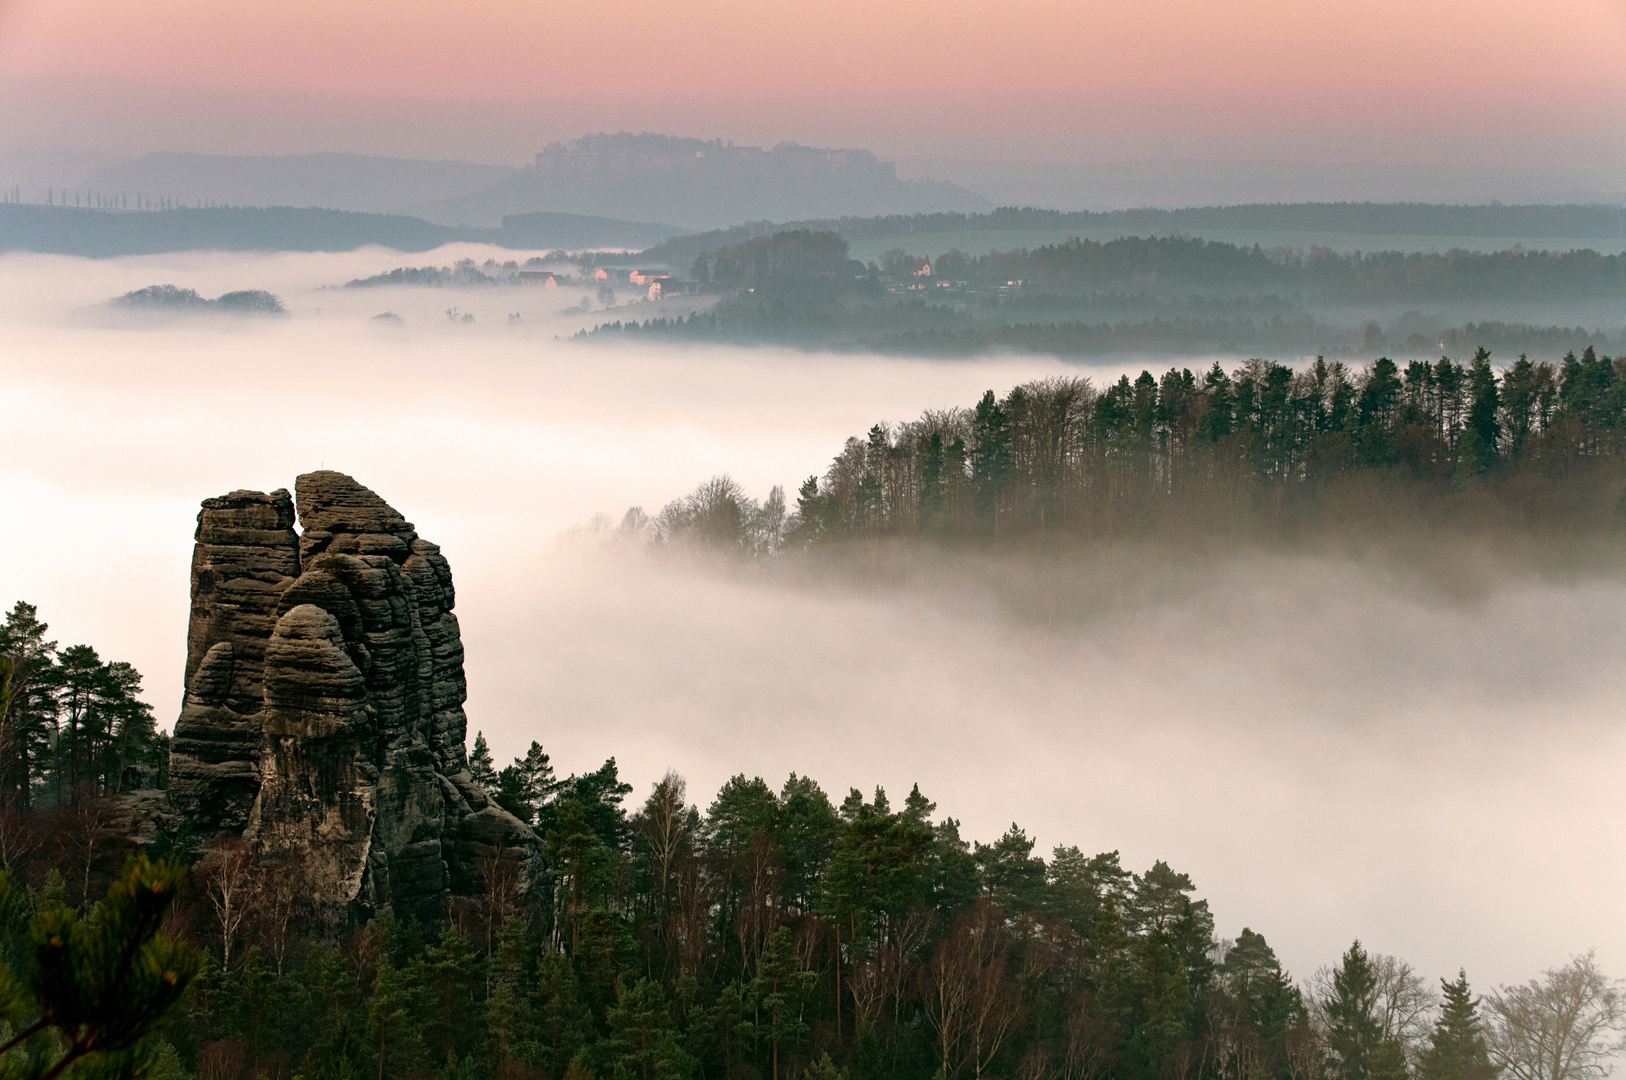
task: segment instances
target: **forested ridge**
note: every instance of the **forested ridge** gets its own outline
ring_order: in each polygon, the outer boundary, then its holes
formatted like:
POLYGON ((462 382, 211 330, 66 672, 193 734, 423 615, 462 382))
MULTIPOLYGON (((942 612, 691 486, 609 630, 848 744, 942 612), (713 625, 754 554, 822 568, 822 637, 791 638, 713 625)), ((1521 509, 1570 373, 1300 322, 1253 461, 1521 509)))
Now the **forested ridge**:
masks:
MULTIPOLYGON (((1336 963, 1301 981, 1284 969, 1264 936, 1249 928, 1223 938, 1190 877, 1160 861, 1136 874, 1118 856, 1058 844, 1046 859, 1016 823, 991 843, 973 842, 916 787, 896 806, 883 788, 833 801, 815 780, 793 774, 776 790, 760 778, 735 775, 704 808, 670 772, 631 807, 613 758, 591 773, 559 778, 539 744, 499 772, 481 735, 470 754, 471 770, 544 839, 529 887, 494 858, 478 895, 453 901, 440 921, 402 921, 381 910, 334 942, 302 937, 298 866, 261 869, 245 842, 224 834, 202 844, 171 835, 154 844, 192 866, 165 879, 183 886, 165 932, 200 948, 203 963, 171 950, 191 981, 148 1045, 153 1077, 217 1080, 294 1077, 442 1077, 475 1080, 920 1080, 995 1077, 1041 1080, 1487 1080, 1590 1080, 1603 1074, 1623 1022, 1620 991, 1585 954, 1531 982, 1476 999, 1464 974, 1433 986, 1402 960, 1352 944, 1336 963)), ((0 862, 23 885, 0 901, 0 946, 15 971, 26 960, 39 924, 85 908, 129 848, 127 837, 60 825, 13 807, 0 814, 0 862)))
POLYGON ((1104 242, 1070 238, 1066 243, 973 256, 955 249, 935 255, 896 249, 867 264, 848 258, 847 243, 838 233, 795 230, 754 238, 697 256, 691 273, 701 287, 723 294, 712 308, 683 316, 606 322, 578 336, 589 338, 762 343, 949 356, 1012 348, 1064 356, 1209 351, 1248 355, 1370 355, 1381 348, 1412 357, 1455 347, 1534 352, 1554 360, 1568 349, 1615 349, 1619 333, 1564 324, 1577 307, 1626 295, 1626 259, 1589 250, 1343 254, 1320 248, 1271 250, 1181 237, 1127 237, 1104 242))
POLYGON ((814 220, 789 223, 756 222, 674 238, 644 252, 643 258, 685 266, 703 253, 783 231, 800 229, 835 232, 848 241, 953 233, 1122 229, 1129 235, 1171 235, 1208 229, 1350 234, 1355 235, 1482 237, 1516 240, 1561 237, 1626 237, 1626 208, 1602 205, 1448 205, 1413 203, 1300 203, 1103 211, 1062 211, 1023 207, 1003 207, 987 213, 937 213, 814 220))
MULTIPOLYGON (((593 771, 560 777, 540 744, 499 770, 482 734, 468 755, 474 776, 536 832, 541 848, 526 877, 500 856, 484 864, 479 889, 425 922, 362 910, 335 940, 309 938, 298 863, 262 868, 242 839, 191 835, 174 821, 141 839, 151 853, 185 865, 167 931, 205 954, 198 976, 158 1027, 154 1076, 208 1080, 390 1077, 525 1080, 1578 1080, 1602 1078, 1626 1023, 1620 988, 1584 953, 1525 984, 1475 992, 1461 971, 1438 981, 1356 941, 1319 971, 1285 971, 1262 928, 1221 925, 1189 876, 1159 860, 1141 868, 1052 837, 1046 853, 1017 822, 998 837, 973 838, 923 791, 832 793, 811 777, 734 777, 708 800, 671 773, 636 797, 612 758, 593 771)), ((650 519, 631 511, 626 529, 662 542, 766 558, 896 544, 1021 553, 1055 541, 1163 535, 1232 537, 1351 526, 1353 517, 1330 517, 1331 495, 1354 490, 1361 527, 1383 529, 1398 505, 1430 522, 1433 506, 1499 527, 1619 533, 1626 364, 1586 351, 1556 364, 1474 357, 1402 366, 1382 357, 1358 369, 1324 361, 1297 370, 1266 362, 1123 378, 1099 389, 1083 379, 1047 379, 849 440, 825 474, 804 484, 793 507, 779 491, 757 505, 723 477, 650 519)), ((33 606, 17 603, 0 631, 0 866, 18 886, 0 899, 0 959, 23 971, 39 918, 88 909, 116 877, 135 843, 122 810, 132 788, 163 784, 164 736, 155 730, 135 671, 84 646, 59 647, 33 606)))
MULTIPOLYGON (((1031 292, 1057 295, 1175 287, 1238 290, 1261 288, 1314 290, 1320 298, 1353 301, 1381 299, 1427 300, 1463 298, 1618 296, 1626 289, 1626 258, 1590 250, 1404 253, 1395 251, 1342 253, 1323 248, 1270 250, 1196 238, 1150 236, 1099 241, 1070 238, 1064 243, 976 255, 953 250, 932 257, 932 280, 989 286, 1022 285, 1031 292)), ((905 260, 933 253, 894 250, 872 265, 849 259, 847 242, 836 234, 798 230, 755 239, 697 257, 693 274, 698 280, 726 285, 780 285, 843 274, 901 277, 913 273, 905 260)))
POLYGON ((1299 369, 1256 359, 1227 372, 1218 362, 1201 375, 1180 367, 1096 387, 1085 377, 1055 377, 1015 387, 1002 397, 989 390, 973 406, 929 411, 913 422, 875 424, 864 438, 850 437, 825 472, 802 482, 793 508, 778 489, 759 505, 726 477, 714 479, 653 517, 629 510, 621 532, 761 556, 893 542, 1031 552, 1036 545, 1161 536, 1185 539, 1283 538, 1348 530, 1372 537, 1388 526, 1407 529, 1465 524, 1480 531, 1574 536, 1619 528, 1626 519, 1626 477, 1619 462, 1626 434, 1626 363, 1589 349, 1555 364, 1521 358, 1499 370, 1483 349, 1467 361, 1397 363, 1382 357, 1358 369, 1324 359, 1299 369))

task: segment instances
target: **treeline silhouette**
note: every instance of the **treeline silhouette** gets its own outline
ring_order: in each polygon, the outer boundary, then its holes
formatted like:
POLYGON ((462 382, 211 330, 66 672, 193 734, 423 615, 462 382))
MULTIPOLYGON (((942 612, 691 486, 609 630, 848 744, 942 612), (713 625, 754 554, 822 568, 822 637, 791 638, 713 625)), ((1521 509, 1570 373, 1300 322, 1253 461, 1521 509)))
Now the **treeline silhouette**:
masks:
MULTIPOLYGON (((1045 858, 1018 824, 988 844, 972 841, 916 787, 896 806, 883 788, 834 800, 810 777, 791 775, 779 788, 740 773, 702 806, 670 772, 633 808, 613 758, 591 773, 559 777, 538 742, 501 770, 476 734, 471 773, 537 833, 541 857, 524 879, 493 858, 476 895, 452 900, 440 920, 404 921, 385 911, 359 911, 340 938, 311 937, 299 860, 264 868, 236 835, 194 838, 182 826, 138 839, 119 812, 133 797, 92 784, 67 817, 24 804, 13 789, 0 807, 0 867, 14 888, 0 888, 0 960, 30 975, 40 1000, 11 999, 16 1025, 58 1023, 63 1039, 42 1038, 36 1048, 60 1056, 121 1049, 92 1033, 134 1011, 145 1074, 165 1080, 349 1080, 363 1076, 463 1080, 1205 1080, 1494 1080, 1499 1069, 1529 1080, 1586 1080, 1598 1074, 1626 1020, 1620 993, 1588 955, 1479 1003, 1461 973, 1438 994, 1404 961, 1351 945, 1336 967, 1294 980, 1260 933, 1223 938, 1190 877, 1160 861, 1135 874, 1113 850, 1094 856, 1062 843, 1045 858), (160 950, 139 968, 140 996, 116 989, 50 1013, 72 985, 36 974, 52 933, 86 938, 72 986, 125 987, 127 972, 98 942, 160 950), (143 838, 149 853, 169 857, 154 876, 143 861, 118 870, 143 838), (1585 1070, 1540 1073, 1554 1046, 1585 1070), (151 893, 135 922, 114 910, 151 893), (168 908, 166 936, 145 946, 168 908)), ((44 629, 20 602, 0 667, 0 713, 26 700, 39 710, 44 629)))
MULTIPOLYGON (((962 282, 983 287, 1017 286, 1029 293, 1071 295, 1104 292, 1161 292, 1173 289, 1237 292, 1298 290, 1325 302, 1366 302, 1380 300, 1536 299, 1614 297, 1626 292, 1626 257, 1583 249, 1560 252, 1513 249, 1494 252, 1342 253, 1323 248, 1273 250, 1191 238, 1150 236, 1097 241, 1071 237, 1064 243, 977 255, 954 250, 936 256, 927 284, 962 282)), ((792 230, 744 241, 697 257, 692 272, 697 280, 789 291, 806 282, 840 276, 910 277, 911 257, 931 254, 897 248, 867 266, 849 258, 847 241, 835 232, 792 230)))
POLYGON ((1073 239, 1063 244, 972 257, 953 251, 937 258, 935 275, 984 283, 1024 282, 1046 293, 1072 293, 1140 286, 1219 287, 1230 289, 1289 288, 1312 290, 1324 301, 1564 298, 1619 295, 1626 285, 1626 259, 1589 250, 1414 253, 1341 253, 1315 247, 1305 253, 1173 237, 1130 237, 1103 242, 1073 239))
MULTIPOLYGON (((1019 310, 1001 303, 954 305, 908 301, 897 303, 849 302, 829 295, 736 299, 684 316, 609 321, 574 336, 578 339, 602 341, 713 342, 872 351, 903 356, 962 357, 1012 351, 1078 358, 1124 355, 1174 355, 1207 352, 1235 355, 1252 353, 1352 355, 1389 336, 1373 321, 1360 328, 1340 327, 1310 313, 1228 318, 1177 315, 1094 321, 1078 318, 1033 322, 1005 321, 1019 310)), ((1573 327, 1487 321, 1443 328, 1393 334, 1402 355, 1426 354, 1437 349, 1471 351, 1477 348, 1558 356, 1571 352, 1610 350, 1626 344, 1626 336, 1573 327)), ((1169 309, 1199 311, 1208 306, 1200 302, 1166 304, 1169 309)))
POLYGON ((49 630, 34 605, 18 601, 0 624, 0 668, 6 676, 7 693, 0 714, 0 813, 28 811, 33 808, 69 808, 102 795, 163 786, 168 764, 168 735, 158 732, 150 706, 141 699, 142 675, 127 661, 104 661, 89 644, 62 647, 48 636, 49 630))
POLYGON ((280 298, 265 290, 239 290, 226 293, 212 300, 203 297, 193 289, 164 284, 149 286, 123 294, 108 302, 113 306, 136 310, 172 312, 213 312, 244 315, 286 315, 287 311, 280 298))
POLYGON ((1588 350, 1555 364, 1520 359, 1499 372, 1483 348, 1466 364, 1446 358, 1401 366, 1383 357, 1358 370, 1323 360, 1301 369, 1255 359, 1228 372, 1217 362, 1203 375, 1175 368, 1098 388, 1084 378, 1055 377, 1018 386, 1002 397, 990 390, 971 407, 929 411, 914 422, 874 425, 864 438, 850 437, 825 472, 802 482, 792 511, 777 492, 760 507, 726 477, 710 481, 651 520, 632 510, 623 528, 665 541, 758 555, 894 540, 980 548, 1158 535, 1288 537, 1346 527, 1360 532, 1398 521, 1420 524, 1467 518, 1493 530, 1582 533, 1616 528, 1626 517, 1621 451, 1626 430, 1626 362, 1588 350))
MULTIPOLYGON (((1499 1068, 1532 1077, 1555 1043, 1575 1061, 1604 1062, 1622 1025, 1621 994, 1586 955, 1523 987, 1502 988, 1480 1009, 1465 976, 1442 982, 1443 1000, 1405 961, 1351 945, 1337 965, 1301 982, 1284 969, 1265 937, 1249 928, 1223 939, 1190 877, 1160 861, 1136 874, 1112 851, 1094 855, 1060 844, 1045 858, 1016 823, 992 843, 973 842, 915 786, 898 806, 882 788, 833 800, 814 780, 793 774, 779 787, 737 774, 703 807, 670 772, 632 810, 613 759, 589 774, 559 778, 539 744, 498 772, 478 736, 470 768, 542 838, 542 864, 527 888, 496 859, 478 895, 452 901, 441 920, 405 921, 379 910, 334 941, 308 937, 297 865, 262 868, 245 842, 224 833, 205 844, 159 841, 191 865, 166 931, 207 953, 196 977, 145 1048, 162 1080, 343 1080, 365 1076, 466 1080, 946 1080, 1493 1080, 1499 1068), (1565 1010, 1531 1046, 1529 1021, 1552 1013, 1565 1010)), ((95 860, 69 831, 42 827, 38 811, 0 817, 0 857, 19 885, 0 905, 0 948, 12 964, 26 963, 40 916, 88 906, 130 841, 103 827, 95 860)))
POLYGON ((1617 341, 1601 329, 1484 318, 1461 326, 1413 307, 1386 329, 1369 316, 1396 305, 1442 305, 1471 312, 1489 302, 1547 304, 1555 313, 1567 305, 1626 293, 1626 258, 1589 251, 1403 254, 1278 251, 1184 238, 1124 238, 1106 242, 1082 241, 973 256, 954 249, 935 258, 930 275, 916 274, 917 258, 899 247, 868 265, 849 258, 846 241, 834 231, 790 230, 750 239, 696 257, 691 274, 704 287, 725 293, 709 310, 651 319, 606 321, 577 336, 610 340, 636 334, 649 338, 874 350, 912 355, 951 356, 1017 349, 1066 356, 1213 351, 1235 355, 1370 355, 1385 348, 1406 357, 1472 347, 1558 356, 1569 350, 1616 349, 1617 341))
POLYGON ((1145 208, 1111 211, 1062 211, 1023 207, 1003 207, 987 213, 948 212, 825 219, 785 223, 760 221, 674 238, 647 250, 642 257, 685 267, 703 253, 786 230, 835 231, 849 241, 960 233, 1076 230, 1081 233, 1118 229, 1129 235, 1173 235, 1205 230, 1502 239, 1511 241, 1574 238, 1581 240, 1626 237, 1626 208, 1604 205, 1453 205, 1410 203, 1308 203, 1300 204, 1260 204, 1172 209, 1145 208))

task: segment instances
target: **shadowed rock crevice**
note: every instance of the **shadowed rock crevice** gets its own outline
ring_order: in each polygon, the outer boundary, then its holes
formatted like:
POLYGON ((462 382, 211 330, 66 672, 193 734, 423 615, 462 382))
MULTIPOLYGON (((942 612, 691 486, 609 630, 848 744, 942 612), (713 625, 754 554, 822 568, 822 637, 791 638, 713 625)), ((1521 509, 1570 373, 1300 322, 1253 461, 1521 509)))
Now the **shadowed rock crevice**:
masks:
POLYGON ((482 862, 496 853, 528 863, 537 844, 532 830, 494 804, 469 773, 466 755, 465 681, 451 572, 441 551, 376 494, 344 474, 325 470, 298 477, 295 494, 239 491, 203 502, 193 560, 186 699, 175 729, 171 763, 171 802, 201 836, 224 830, 244 835, 268 864, 299 864, 325 920, 333 924, 388 903, 406 915, 437 915, 450 894, 480 889, 482 862))

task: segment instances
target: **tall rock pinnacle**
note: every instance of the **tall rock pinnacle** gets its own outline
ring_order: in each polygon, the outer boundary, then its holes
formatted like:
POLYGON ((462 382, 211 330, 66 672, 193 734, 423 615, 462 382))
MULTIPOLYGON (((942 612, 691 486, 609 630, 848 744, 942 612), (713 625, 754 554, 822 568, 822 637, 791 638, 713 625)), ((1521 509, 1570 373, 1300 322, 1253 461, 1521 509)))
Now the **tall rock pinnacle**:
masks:
POLYGON ((435 915, 449 895, 477 892, 493 858, 528 860, 536 848, 532 830, 494 803, 469 774, 466 756, 465 676, 450 568, 438 549, 377 495, 341 472, 323 471, 298 476, 295 493, 238 491, 204 501, 196 534, 184 706, 174 728, 169 799, 197 833, 236 832, 255 845, 263 864, 289 866, 308 882, 323 918, 333 924, 388 903, 405 914, 435 915))

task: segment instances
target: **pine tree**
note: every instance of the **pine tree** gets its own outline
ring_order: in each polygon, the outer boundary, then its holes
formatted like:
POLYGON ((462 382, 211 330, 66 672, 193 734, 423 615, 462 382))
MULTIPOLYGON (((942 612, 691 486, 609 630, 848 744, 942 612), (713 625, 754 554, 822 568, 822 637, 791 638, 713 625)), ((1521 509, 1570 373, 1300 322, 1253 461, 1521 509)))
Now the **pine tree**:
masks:
POLYGON ((811 911, 818 893, 818 883, 840 829, 840 819, 824 790, 812 779, 791 773, 780 791, 776 835, 779 854, 784 864, 784 898, 803 912, 811 911))
POLYGON ((1478 999, 1473 998, 1464 971, 1460 971, 1456 981, 1441 980, 1444 999, 1440 1016, 1430 1037, 1430 1046, 1423 1054, 1419 1070, 1420 1080, 1493 1080, 1498 1071, 1491 1063, 1484 1032, 1477 1014, 1478 999))
POLYGON ((1046 879, 1046 867, 1043 859, 1032 856, 1034 843, 1014 821, 1008 831, 991 845, 974 844, 973 854, 979 865, 987 894, 1006 911, 1021 912, 1039 906, 1043 902, 1046 879))
POLYGON ((818 973, 805 970, 793 944, 789 927, 780 927, 772 935, 758 962, 756 974, 750 985, 750 997, 758 1039, 767 1038, 769 1045, 769 1080, 781 1080, 782 1052, 794 1052, 811 1030, 805 1019, 810 996, 818 980, 818 973))
POLYGON ((60 673, 55 663, 57 643, 46 639, 48 625, 38 620, 36 606, 18 601, 0 626, 0 652, 12 658, 11 701, 0 728, 0 801, 7 809, 26 810, 30 806, 32 784, 45 763, 49 736, 54 730, 57 708, 56 694, 60 673))
POLYGON ((1008 414, 990 389, 978 403, 973 414, 974 443, 971 452, 971 478, 978 514, 991 522, 996 540, 998 535, 998 511, 1012 471, 1010 420, 1008 414))
POLYGON ((368 1004, 368 1029, 378 1056, 376 1073, 380 1079, 387 1075, 406 1075, 427 1061, 421 1030, 412 1017, 421 1006, 423 987, 417 971, 400 969, 386 956, 379 965, 368 1004))
MULTIPOLYGON (((60 903, 48 904, 34 918, 29 936, 27 975, 22 983, 0 966, 0 1012, 13 1034, 0 1050, 0 1069, 8 1075, 29 1075, 51 1080, 73 1066, 75 1075, 125 1076, 140 1073, 158 1052, 153 1033, 199 971, 199 957, 195 950, 158 932, 187 871, 177 863, 153 864, 137 856, 85 920, 60 903)), ((9 901, 12 885, 0 875, 0 907, 9 901)))
POLYGON ((533 741, 523 758, 517 758, 497 775, 496 798, 499 804, 529 825, 547 827, 541 819, 542 811, 555 796, 563 785, 556 780, 549 756, 537 741, 533 741))
POLYGON ((554 887, 565 896, 568 915, 570 949, 573 954, 579 942, 582 919, 586 913, 601 902, 608 883, 611 861, 610 854, 592 827, 579 800, 567 797, 558 809, 554 826, 546 835, 545 854, 550 868, 559 883, 554 887))
POLYGON ((467 1053, 476 1046, 475 1031, 469 1021, 475 1006, 477 987, 481 986, 479 963, 465 934, 453 924, 442 929, 439 941, 425 950, 421 966, 424 1009, 421 1022, 417 1025, 436 1060, 467 1053))
POLYGON ((1333 994, 1325 1003, 1330 1048, 1336 1057, 1336 1075, 1342 1080, 1368 1080, 1382 1035, 1376 1012, 1378 990, 1375 968, 1358 939, 1344 955, 1341 965, 1333 974, 1333 994))
POLYGON ((497 791, 498 779, 489 746, 483 732, 477 732, 473 747, 469 755, 469 766, 472 778, 489 792, 497 791))
POLYGON ((610 1044, 615 1056, 615 1077, 619 1080, 675 1080, 684 1074, 684 1057, 667 1000, 660 984, 647 978, 640 978, 607 1013, 606 1021, 611 1033, 610 1044))
POLYGON ((1496 377, 1489 364, 1489 352, 1480 347, 1473 360, 1468 377, 1470 400, 1467 420, 1459 456, 1458 476, 1483 474, 1499 462, 1499 442, 1501 431, 1498 415, 1500 405, 1496 377))
POLYGON ((545 952, 538 960, 534 985, 535 1018, 539 1034, 535 1062, 550 1076, 585 1072, 585 1067, 580 1060, 583 1045, 592 1029, 592 1017, 580 994, 577 976, 568 956, 557 949, 545 952))

